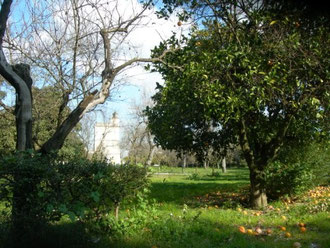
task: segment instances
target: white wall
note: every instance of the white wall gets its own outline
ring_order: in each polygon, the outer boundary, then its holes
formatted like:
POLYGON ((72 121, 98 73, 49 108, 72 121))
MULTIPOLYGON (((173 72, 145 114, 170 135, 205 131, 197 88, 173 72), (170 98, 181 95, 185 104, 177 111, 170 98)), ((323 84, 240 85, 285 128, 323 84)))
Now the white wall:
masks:
POLYGON ((120 143, 120 123, 116 113, 114 113, 109 123, 96 123, 94 131, 95 132, 94 139, 94 152, 99 151, 101 151, 106 158, 111 162, 116 163, 114 164, 119 164, 121 163, 120 152, 119 141, 120 143))

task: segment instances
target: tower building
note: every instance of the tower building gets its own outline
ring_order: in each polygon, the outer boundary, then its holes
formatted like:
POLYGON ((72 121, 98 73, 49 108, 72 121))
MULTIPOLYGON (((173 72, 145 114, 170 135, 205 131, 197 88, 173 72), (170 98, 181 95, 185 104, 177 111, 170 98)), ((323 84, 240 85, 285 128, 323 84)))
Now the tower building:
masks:
POLYGON ((96 123, 94 129, 94 153, 99 152, 110 162, 117 164, 121 164, 119 141, 120 143, 120 123, 117 112, 114 112, 111 119, 108 123, 96 123))

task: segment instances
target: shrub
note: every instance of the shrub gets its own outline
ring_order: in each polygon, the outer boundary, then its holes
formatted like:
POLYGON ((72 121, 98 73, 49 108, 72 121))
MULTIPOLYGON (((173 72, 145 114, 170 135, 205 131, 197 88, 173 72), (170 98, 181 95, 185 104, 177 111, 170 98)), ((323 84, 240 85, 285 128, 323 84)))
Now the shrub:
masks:
POLYGON ((62 216, 67 215, 72 220, 78 220, 82 222, 95 224, 101 221, 115 209, 118 215, 119 204, 125 199, 133 198, 146 187, 148 182, 146 169, 137 166, 127 165, 121 165, 115 166, 102 161, 89 161, 85 159, 66 160, 55 157, 47 157, 30 151, 28 152, 22 152, 9 156, 0 159, 0 198, 1 202, 6 203, 12 211, 11 218, 15 229, 19 228, 21 233, 30 230, 34 232, 44 224, 54 221, 58 221, 62 216))
POLYGON ((282 196, 287 195, 291 196, 309 189, 314 186, 329 183, 330 162, 329 147, 328 143, 321 143, 319 144, 313 143, 305 147, 289 148, 281 154, 278 160, 273 162, 266 170, 266 179, 267 193, 271 199, 277 199, 282 196))

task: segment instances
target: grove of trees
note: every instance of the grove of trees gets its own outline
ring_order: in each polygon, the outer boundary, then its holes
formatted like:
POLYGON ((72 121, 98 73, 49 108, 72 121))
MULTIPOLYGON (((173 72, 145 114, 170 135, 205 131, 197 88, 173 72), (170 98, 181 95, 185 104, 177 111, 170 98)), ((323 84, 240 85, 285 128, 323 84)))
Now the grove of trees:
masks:
POLYGON ((233 157, 233 151, 243 156, 249 169, 250 181, 250 204, 254 209, 267 207, 269 187, 281 193, 294 185, 279 187, 274 181, 288 182, 312 166, 321 166, 329 148, 330 98, 330 46, 329 13, 312 1, 232 0, 196 0, 130 1, 129 5, 117 0, 70 0, 24 1, 2 0, 0 4, 0 127, 0 199, 9 213, 15 240, 20 240, 30 229, 36 231, 42 224, 58 220, 65 215, 82 223, 94 223, 96 229, 109 231, 114 221, 108 216, 112 209, 118 221, 120 205, 127 199, 138 202, 144 200, 141 196, 147 184, 147 169, 135 165, 114 167, 101 160, 86 160, 91 134, 80 132, 82 125, 89 126, 88 121, 80 123, 83 117, 110 99, 114 88, 121 84, 121 76, 127 69, 140 63, 147 63, 146 69, 161 73, 165 83, 158 83, 152 104, 148 101, 134 106, 134 122, 126 128, 126 139, 122 144, 128 150, 127 161, 133 164, 141 163, 148 166, 154 161, 186 164, 187 156, 194 155, 206 165, 210 162, 220 165, 221 160, 225 171, 225 158, 233 157), (153 49, 151 58, 140 58, 128 36, 138 27, 146 25, 145 17, 155 9, 159 18, 168 19, 171 14, 177 13, 179 27, 187 22, 191 27, 189 35, 175 34, 153 49), (8 101, 8 95, 15 96, 15 104, 8 101))

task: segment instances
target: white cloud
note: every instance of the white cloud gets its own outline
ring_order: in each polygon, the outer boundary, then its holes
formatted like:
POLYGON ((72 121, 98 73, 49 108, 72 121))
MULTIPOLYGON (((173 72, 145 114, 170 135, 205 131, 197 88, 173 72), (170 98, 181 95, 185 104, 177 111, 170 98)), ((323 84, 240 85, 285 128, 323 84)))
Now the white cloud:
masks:
MULTIPOLYGON (((190 25, 185 23, 181 26, 177 26, 178 20, 176 13, 173 13, 168 20, 158 18, 153 10, 150 10, 146 13, 147 17, 142 21, 145 22, 140 25, 127 37, 129 43, 134 45, 136 53, 140 57, 150 57, 152 49, 160 44, 160 42, 169 38, 175 33, 178 38, 183 34, 187 34, 190 27, 190 25)), ((153 92, 156 86, 156 82, 163 82, 161 75, 158 73, 151 73, 144 70, 143 65, 135 66, 124 72, 123 80, 126 80, 130 84, 136 85, 142 89, 145 89, 149 92, 153 92)))

